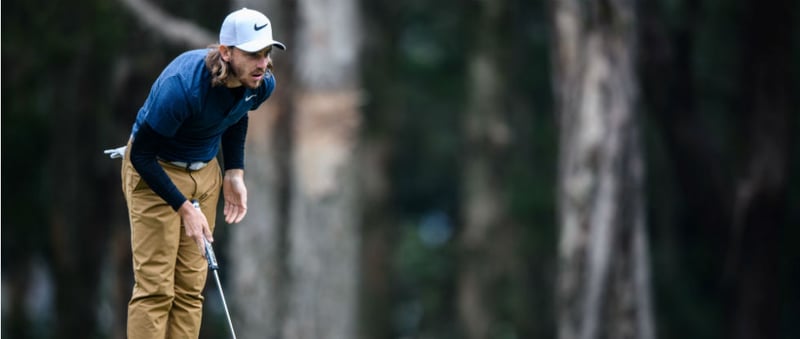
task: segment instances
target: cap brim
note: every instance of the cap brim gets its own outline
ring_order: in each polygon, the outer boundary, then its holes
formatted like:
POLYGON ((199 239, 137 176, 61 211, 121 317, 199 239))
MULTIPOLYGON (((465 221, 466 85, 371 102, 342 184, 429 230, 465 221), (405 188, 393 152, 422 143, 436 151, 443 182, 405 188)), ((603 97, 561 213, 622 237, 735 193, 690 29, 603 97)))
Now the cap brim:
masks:
POLYGON ((246 43, 235 46, 236 47, 247 52, 257 52, 265 48, 273 45, 283 50, 287 49, 284 44, 280 42, 272 40, 255 40, 246 43))

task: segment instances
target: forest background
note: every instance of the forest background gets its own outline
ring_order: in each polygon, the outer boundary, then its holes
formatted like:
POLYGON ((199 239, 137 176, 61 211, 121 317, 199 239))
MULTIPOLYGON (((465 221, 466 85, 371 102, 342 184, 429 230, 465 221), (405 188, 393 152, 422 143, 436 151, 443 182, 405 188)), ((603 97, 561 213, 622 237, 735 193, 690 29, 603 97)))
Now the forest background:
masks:
MULTIPOLYGON (((314 0, 15 0, 2 3, 2 338, 123 338, 132 280, 128 222, 120 187, 119 160, 110 160, 101 150, 126 142, 134 117, 162 68, 182 51, 214 43, 224 15, 243 6, 263 11, 273 20, 275 38, 289 47, 273 54, 278 86, 272 98, 251 116, 247 145, 248 216, 242 224, 230 226, 219 220, 216 235, 222 280, 240 338, 800 338, 800 177, 800 118, 797 82, 800 77, 800 4, 790 0, 567 0, 559 1, 491 0, 398 1, 314 0)), ((228 327, 210 279, 201 338, 224 338, 228 327)))

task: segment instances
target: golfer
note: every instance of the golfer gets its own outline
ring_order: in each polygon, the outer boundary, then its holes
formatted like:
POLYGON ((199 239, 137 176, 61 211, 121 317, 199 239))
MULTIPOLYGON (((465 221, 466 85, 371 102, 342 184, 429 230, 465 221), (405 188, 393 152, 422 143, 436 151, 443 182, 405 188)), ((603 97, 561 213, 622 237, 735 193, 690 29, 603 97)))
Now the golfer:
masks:
POLYGON ((132 339, 175 338, 198 338, 201 323, 203 298, 201 294, 207 278, 207 265, 203 248, 203 236, 211 242, 220 190, 224 199, 224 216, 227 223, 238 223, 247 213, 247 193, 244 181, 244 145, 248 122, 248 112, 255 109, 271 95, 275 87, 270 54, 274 47, 285 49, 283 44, 272 39, 272 27, 269 19, 262 13, 247 8, 230 13, 222 23, 218 45, 183 53, 171 62, 156 80, 147 98, 136 117, 121 170, 122 186, 129 212, 135 285, 128 305, 127 336, 132 339), (202 209, 195 209, 189 200, 198 200, 202 209), (216 158, 221 148, 223 159, 222 168, 216 158))

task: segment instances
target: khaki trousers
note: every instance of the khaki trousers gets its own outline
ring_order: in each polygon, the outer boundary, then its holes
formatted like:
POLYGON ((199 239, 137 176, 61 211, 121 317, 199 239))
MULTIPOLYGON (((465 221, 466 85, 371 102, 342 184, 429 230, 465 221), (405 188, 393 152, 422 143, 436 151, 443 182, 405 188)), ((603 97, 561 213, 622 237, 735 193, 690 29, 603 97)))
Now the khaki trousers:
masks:
MULTIPOLYGON (((151 190, 133 167, 127 150, 121 170, 123 192, 127 201, 131 230, 131 240, 135 283, 128 307, 127 336, 132 339, 179 338, 198 338, 201 323, 203 297, 201 293, 205 285, 207 274, 207 261, 192 238, 187 236, 178 213, 160 197, 151 190)), ((215 158, 205 167, 197 171, 189 171, 160 161, 161 166, 185 197, 198 200, 213 232, 222 181, 221 170, 215 158)))

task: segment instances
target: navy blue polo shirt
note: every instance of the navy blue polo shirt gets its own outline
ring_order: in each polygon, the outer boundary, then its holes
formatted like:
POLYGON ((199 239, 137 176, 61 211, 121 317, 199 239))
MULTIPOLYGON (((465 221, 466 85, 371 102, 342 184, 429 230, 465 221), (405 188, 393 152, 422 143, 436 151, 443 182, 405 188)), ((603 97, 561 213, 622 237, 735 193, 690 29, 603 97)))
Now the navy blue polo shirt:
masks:
POLYGON ((233 88, 211 86, 211 75, 205 65, 208 49, 185 52, 172 61, 163 71, 153 85, 144 105, 139 111, 132 129, 133 141, 130 154, 131 163, 152 190, 161 197, 177 211, 186 199, 158 164, 156 158, 171 161, 180 161, 189 163, 198 161, 207 162, 213 159, 219 151, 221 143, 223 148, 225 169, 244 168, 243 152, 249 111, 255 109, 270 96, 275 87, 275 79, 269 71, 265 74, 262 85, 255 89, 243 87, 233 88))
POLYGON ((166 138, 156 155, 164 160, 190 162, 200 161, 208 162, 218 154, 222 134, 231 126, 247 115, 248 111, 255 109, 270 96, 275 87, 275 80, 270 71, 266 73, 262 85, 255 89, 246 88, 242 96, 237 96, 233 90, 224 86, 211 87, 211 75, 204 63, 208 49, 199 49, 183 53, 171 62, 163 71, 154 84, 143 106, 139 111, 131 133, 134 138, 141 125, 145 122, 155 131, 166 138))

